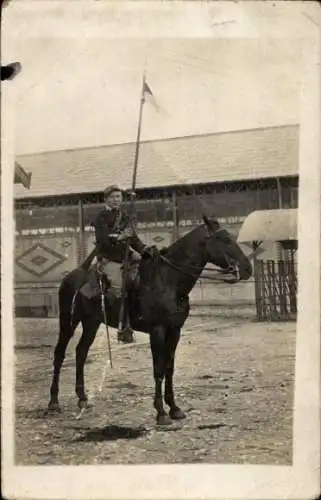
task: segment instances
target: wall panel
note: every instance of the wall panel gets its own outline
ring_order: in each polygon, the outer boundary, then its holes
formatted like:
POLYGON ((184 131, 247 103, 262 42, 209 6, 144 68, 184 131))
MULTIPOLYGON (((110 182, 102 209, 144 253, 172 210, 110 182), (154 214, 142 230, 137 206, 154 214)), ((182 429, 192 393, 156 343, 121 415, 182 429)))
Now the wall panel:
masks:
POLYGON ((16 284, 30 282, 36 283, 47 282, 59 282, 67 272, 77 266, 78 244, 78 235, 74 233, 64 234, 48 234, 40 235, 16 236, 15 257, 15 280, 16 284))

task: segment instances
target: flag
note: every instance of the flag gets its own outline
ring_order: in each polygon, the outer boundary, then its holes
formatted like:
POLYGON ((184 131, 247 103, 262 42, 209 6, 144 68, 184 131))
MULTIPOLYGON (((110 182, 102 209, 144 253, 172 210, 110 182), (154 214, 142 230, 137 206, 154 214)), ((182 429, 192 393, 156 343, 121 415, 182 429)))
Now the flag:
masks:
POLYGON ((159 107, 155 98, 149 86, 146 81, 144 81, 143 90, 143 98, 145 102, 150 102, 150 104, 152 104, 157 111, 159 111, 159 107))

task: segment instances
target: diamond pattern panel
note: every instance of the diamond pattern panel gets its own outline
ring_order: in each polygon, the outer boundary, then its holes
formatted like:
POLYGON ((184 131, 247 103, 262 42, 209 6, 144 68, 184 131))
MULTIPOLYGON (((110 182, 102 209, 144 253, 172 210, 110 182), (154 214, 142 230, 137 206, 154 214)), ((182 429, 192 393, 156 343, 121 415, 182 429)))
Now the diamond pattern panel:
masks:
POLYGON ((15 264, 15 280, 17 283, 30 282, 59 282, 65 274, 73 269, 77 264, 77 241, 75 235, 52 235, 36 236, 28 237, 17 237, 16 241, 15 264))
POLYGON ((16 260, 16 264, 21 268, 32 275, 37 277, 41 277, 47 274, 54 268, 59 266, 66 260, 65 256, 60 254, 40 243, 36 243, 30 248, 21 254, 16 260))
MULTIPOLYGON (((141 229, 138 231, 138 235, 145 244, 150 245, 155 245, 160 248, 165 247, 163 246, 168 246, 172 243, 173 239, 172 238, 173 230, 171 229, 158 230, 157 228, 153 229, 141 229)), ((95 237, 93 232, 87 232, 87 249, 88 253, 93 249, 95 237)))
POLYGON ((156 227, 155 229, 145 230, 141 230, 138 232, 139 236, 145 244, 150 245, 154 245, 160 248, 169 246, 173 242, 172 238, 173 230, 171 229, 158 230, 156 227))

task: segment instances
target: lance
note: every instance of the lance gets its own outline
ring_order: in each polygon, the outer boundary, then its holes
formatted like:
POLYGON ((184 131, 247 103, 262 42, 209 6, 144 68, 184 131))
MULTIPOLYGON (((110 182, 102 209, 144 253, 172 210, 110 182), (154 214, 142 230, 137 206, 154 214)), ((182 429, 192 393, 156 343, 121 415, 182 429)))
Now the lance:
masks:
MULTIPOLYGON (((133 173, 132 178, 132 182, 130 194, 129 213, 130 221, 133 222, 133 213, 135 201, 136 193, 135 194, 139 154, 141 132, 143 113, 143 108, 145 101, 146 80, 144 71, 143 76, 140 102, 138 123, 135 152, 133 173)), ((124 320, 125 302, 127 297, 126 290, 126 282, 128 273, 129 259, 129 241, 127 237, 125 244, 125 249, 124 264, 122 285, 121 296, 121 302, 118 326, 118 331, 121 332, 123 327, 124 320)))

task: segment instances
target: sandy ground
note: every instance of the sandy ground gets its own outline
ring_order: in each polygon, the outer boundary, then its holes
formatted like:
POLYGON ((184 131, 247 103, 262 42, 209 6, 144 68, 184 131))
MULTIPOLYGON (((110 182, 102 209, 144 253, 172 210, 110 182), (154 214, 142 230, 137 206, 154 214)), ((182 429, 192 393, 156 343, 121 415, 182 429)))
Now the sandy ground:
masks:
POLYGON ((60 399, 63 410, 61 414, 46 414, 52 370, 53 350, 57 337, 57 319, 16 319, 16 463, 30 465, 142 463, 236 463, 292 464, 292 411, 293 399, 296 323, 262 324, 255 322, 254 311, 249 307, 195 307, 185 326, 177 352, 175 381, 177 402, 188 415, 184 422, 165 429, 156 427, 153 405, 153 391, 152 364, 148 336, 136 333, 136 344, 127 346, 116 344, 115 330, 111 330, 114 369, 106 368, 107 348, 105 328, 101 327, 90 352, 85 371, 87 389, 94 405, 93 409, 86 411, 80 420, 75 419, 78 412, 75 390, 75 348, 81 332, 80 328, 70 343, 61 376, 60 399))

